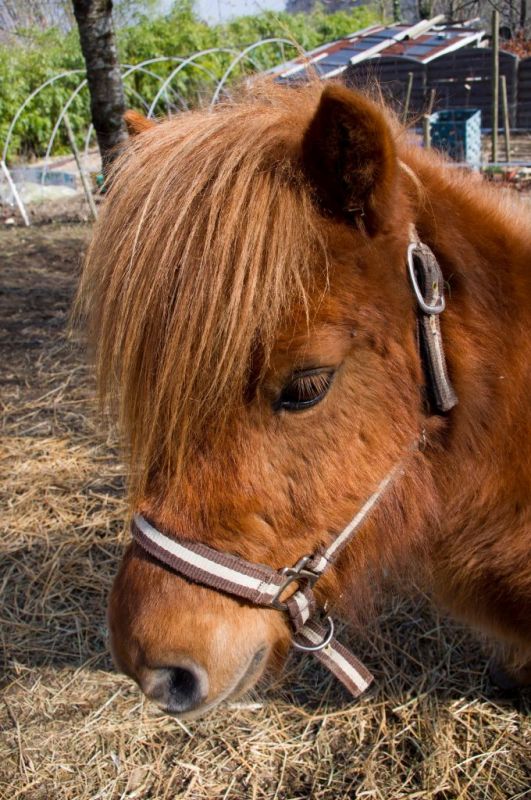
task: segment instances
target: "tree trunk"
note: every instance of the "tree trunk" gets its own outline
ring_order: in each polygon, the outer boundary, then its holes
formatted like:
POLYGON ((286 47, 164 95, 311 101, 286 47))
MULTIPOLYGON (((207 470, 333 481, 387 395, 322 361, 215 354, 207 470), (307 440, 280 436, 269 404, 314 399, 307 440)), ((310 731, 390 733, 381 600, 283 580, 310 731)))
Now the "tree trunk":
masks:
POLYGON ((125 112, 125 101, 112 20, 112 0, 73 0, 74 13, 78 25, 81 47, 85 61, 91 101, 91 113, 101 155, 105 175, 112 161, 119 151, 119 146, 127 137, 123 116, 125 112))
POLYGON ((401 5, 400 0, 393 0, 393 18, 394 22, 400 22, 401 20, 401 5))

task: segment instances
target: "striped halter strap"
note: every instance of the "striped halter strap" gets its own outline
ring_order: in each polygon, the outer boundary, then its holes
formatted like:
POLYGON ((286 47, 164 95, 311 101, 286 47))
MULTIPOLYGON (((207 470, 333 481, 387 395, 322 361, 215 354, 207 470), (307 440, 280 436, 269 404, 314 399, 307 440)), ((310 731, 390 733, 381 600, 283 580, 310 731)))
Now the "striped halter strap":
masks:
POLYGON ((313 589, 314 584, 335 561, 402 470, 398 465, 390 471, 348 524, 330 544, 300 559, 295 566, 276 570, 268 566, 247 561, 234 555, 222 552, 201 543, 170 537, 156 528, 142 515, 134 515, 131 531, 136 542, 154 558, 188 579, 218 591, 238 597, 260 607, 274 609, 288 615, 293 631, 292 643, 297 649, 313 653, 344 685, 356 698, 372 683, 372 675, 348 650, 334 638, 334 621, 317 607, 313 589))
MULTIPOLYGON (((255 605, 283 612, 288 616, 293 630, 292 642, 297 649, 312 653, 336 676, 356 698, 372 683, 372 675, 347 649, 334 638, 334 622, 322 609, 318 610, 313 590, 315 583, 336 560, 403 469, 400 463, 390 471, 348 524, 329 545, 301 558, 294 566, 276 570, 268 566, 247 561, 234 555, 219 551, 204 544, 168 536, 156 528, 142 515, 133 517, 132 534, 137 543, 158 561, 190 580, 226 594, 238 597, 255 605)), ((444 307, 444 281, 437 260, 429 247, 422 243, 412 225, 407 258, 409 276, 418 306, 418 324, 421 356, 428 390, 435 413, 447 412, 456 404, 457 398, 448 378, 438 318, 444 307)), ((420 443, 416 441, 411 449, 417 449, 420 443)))

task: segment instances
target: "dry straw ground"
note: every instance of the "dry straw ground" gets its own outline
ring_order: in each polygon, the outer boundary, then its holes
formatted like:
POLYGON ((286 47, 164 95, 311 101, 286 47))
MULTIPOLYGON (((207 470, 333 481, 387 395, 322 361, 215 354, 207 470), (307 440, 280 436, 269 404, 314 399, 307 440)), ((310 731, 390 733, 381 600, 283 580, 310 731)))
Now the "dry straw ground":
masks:
POLYGON ((376 674, 376 688, 358 703, 351 703, 336 683, 310 660, 292 659, 286 674, 239 703, 221 709, 207 719, 186 726, 150 708, 130 681, 114 674, 105 645, 105 600, 124 540, 121 468, 110 442, 105 441, 91 410, 91 381, 78 348, 64 336, 68 310, 88 229, 80 224, 0 231, 3 371, 1 594, 2 698, 0 702, 0 797, 9 800, 85 800, 131 798, 266 798, 272 799, 351 798, 446 800, 504 800, 531 797, 529 697, 505 700, 489 683, 480 645, 469 632, 435 614, 423 599, 392 602, 366 638, 354 642, 357 651, 376 674))

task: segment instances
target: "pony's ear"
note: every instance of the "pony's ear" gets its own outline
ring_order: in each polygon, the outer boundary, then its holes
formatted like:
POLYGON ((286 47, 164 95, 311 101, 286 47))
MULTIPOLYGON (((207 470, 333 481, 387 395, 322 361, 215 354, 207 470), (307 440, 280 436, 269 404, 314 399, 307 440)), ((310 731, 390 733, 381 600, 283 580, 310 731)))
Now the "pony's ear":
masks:
POLYGON ((363 226, 370 234, 374 234, 381 226, 393 195, 397 172, 397 161, 392 133, 380 109, 370 100, 339 85, 334 84, 326 87, 323 91, 316 111, 305 132, 302 145, 303 168, 314 187, 320 208, 324 213, 352 224, 362 222, 363 226))
POLYGON ((124 119, 128 132, 130 136, 135 136, 155 126, 156 126, 156 121, 147 118, 138 112, 133 110, 127 110, 124 115, 124 119))

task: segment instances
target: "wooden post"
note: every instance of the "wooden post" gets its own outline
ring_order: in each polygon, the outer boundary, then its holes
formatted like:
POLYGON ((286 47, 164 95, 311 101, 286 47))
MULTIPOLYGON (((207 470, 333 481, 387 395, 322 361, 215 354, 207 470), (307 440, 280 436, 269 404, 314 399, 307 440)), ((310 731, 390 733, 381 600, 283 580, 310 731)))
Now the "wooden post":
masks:
POLYGON ((413 81, 414 77, 413 72, 408 72, 408 80, 407 84, 405 101, 402 120, 404 124, 407 122, 409 111, 410 102, 412 90, 413 81))
POLYGON ((494 164, 497 160, 498 128, 499 87, 499 12, 495 9, 492 14, 492 149, 491 160, 494 164))
POLYGON ((430 92, 430 96, 426 113, 423 116, 422 122, 423 128, 423 144, 425 149, 431 149, 431 118, 435 101, 436 94, 436 90, 432 88, 430 92))
POLYGON ((435 103, 436 93, 436 89, 432 88, 430 91, 430 98, 429 100, 427 113, 430 117, 433 112, 434 105, 435 103))
POLYGON ((423 117, 423 142, 425 149, 431 149, 431 139, 430 120, 430 116, 426 113, 423 117))
POLYGON ((396 22, 400 22, 401 18, 401 5, 400 0, 393 0, 393 21, 396 22))
POLYGON ((510 126, 508 100, 506 75, 502 75, 501 78, 502 100, 503 116, 504 131, 505 147, 505 158, 508 163, 510 160, 510 126))
POLYGON ((71 149, 77 165, 81 181, 90 211, 95 221, 97 218, 97 210, 90 186, 85 173, 83 169, 78 149, 75 140, 69 119, 67 114, 64 114, 64 120, 65 126, 71 149))

